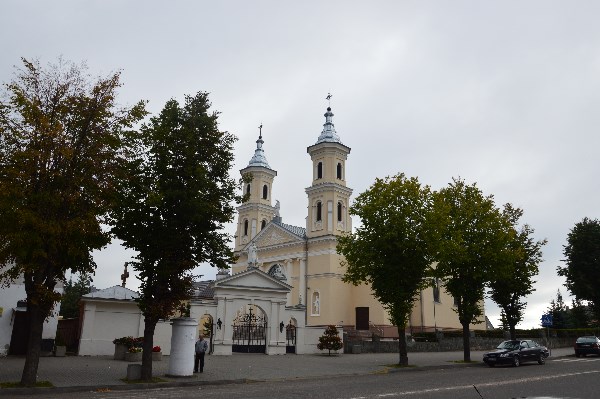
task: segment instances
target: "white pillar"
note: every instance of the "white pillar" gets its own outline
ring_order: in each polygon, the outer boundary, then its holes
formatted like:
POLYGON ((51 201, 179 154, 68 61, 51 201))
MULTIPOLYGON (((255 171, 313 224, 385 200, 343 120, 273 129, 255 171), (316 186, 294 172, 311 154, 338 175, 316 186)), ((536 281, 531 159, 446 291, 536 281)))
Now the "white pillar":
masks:
POLYGON ((172 320, 171 350, 169 358, 169 362, 168 375, 181 377, 194 375, 193 374, 196 334, 198 324, 197 320, 190 318, 181 318, 172 320))
MULTIPOLYGON (((286 278, 286 282, 288 285, 292 285, 291 281, 292 267, 292 261, 291 259, 287 259, 284 261, 286 266, 285 272, 286 278)), ((291 292, 290 292, 286 294, 286 305, 288 306, 292 306, 293 304, 292 303, 291 292)))
POLYGON ((300 260, 300 273, 299 278, 300 282, 299 289, 299 304, 306 304, 306 297, 305 299, 306 293, 306 259, 302 258, 300 260))

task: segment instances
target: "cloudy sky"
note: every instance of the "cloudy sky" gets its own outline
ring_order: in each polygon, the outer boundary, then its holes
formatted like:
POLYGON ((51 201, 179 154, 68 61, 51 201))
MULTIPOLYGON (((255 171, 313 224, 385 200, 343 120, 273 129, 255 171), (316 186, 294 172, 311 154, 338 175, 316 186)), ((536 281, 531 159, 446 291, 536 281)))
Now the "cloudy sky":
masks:
MULTIPOLYGON (((149 101, 148 110, 157 114, 167 100, 202 91, 210 92, 213 108, 221 112, 219 127, 237 135, 235 176, 250 161, 261 122, 267 160, 278 173, 272 195, 281 202, 281 214, 285 223, 304 226, 307 203, 304 190, 311 182, 311 163, 305 147, 314 144, 323 126, 327 92, 331 92, 335 127, 344 144, 352 148, 347 165, 347 180, 357 196, 377 178, 403 172, 438 190, 458 175, 494 197, 499 205, 510 202, 526 211, 523 220, 535 228, 537 239, 548 239, 534 294, 530 296, 523 327, 535 327, 558 288, 567 293, 556 273, 568 230, 585 216, 599 218, 598 160, 600 115, 600 3, 596 1, 425 1, 160 1, 35 1, 5 0, 0 3, 0 35, 3 39, 0 67, 0 82, 9 82, 21 57, 38 58, 44 65, 60 56, 76 62, 86 61, 92 75, 104 75, 117 70, 123 70, 120 103, 130 105, 143 98, 149 101)), ((93 283, 101 289, 120 283, 120 274, 130 254, 115 243, 95 255, 98 267, 93 283)), ((485 311, 494 322, 500 313, 488 300, 485 311)), ((195 271, 212 279, 216 271, 202 266, 195 271)), ((128 287, 135 289, 139 282, 130 277, 128 287)))

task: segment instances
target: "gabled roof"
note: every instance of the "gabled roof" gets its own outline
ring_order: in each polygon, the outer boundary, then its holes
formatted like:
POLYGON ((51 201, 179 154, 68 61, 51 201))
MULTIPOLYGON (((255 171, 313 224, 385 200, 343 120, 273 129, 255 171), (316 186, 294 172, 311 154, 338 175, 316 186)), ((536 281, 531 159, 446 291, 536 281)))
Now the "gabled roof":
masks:
POLYGON ((195 291, 194 296, 197 298, 211 299, 214 298, 214 280, 209 280, 205 281, 194 282, 193 284, 195 291))
POLYGON ((257 268, 249 268, 244 271, 222 279, 215 282, 214 286, 215 290, 222 288, 233 288, 248 289, 268 291, 272 291, 289 292, 293 287, 273 277, 257 268))
POLYGON ((306 229, 301 227, 286 224, 279 221, 273 220, 273 223, 279 226, 293 234, 297 236, 302 238, 306 238, 306 229))
POLYGON ((115 286, 91 292, 82 296, 82 298, 87 299, 93 299, 91 298, 100 299, 105 299, 128 300, 132 300, 138 298, 139 294, 134 291, 116 284, 115 286))

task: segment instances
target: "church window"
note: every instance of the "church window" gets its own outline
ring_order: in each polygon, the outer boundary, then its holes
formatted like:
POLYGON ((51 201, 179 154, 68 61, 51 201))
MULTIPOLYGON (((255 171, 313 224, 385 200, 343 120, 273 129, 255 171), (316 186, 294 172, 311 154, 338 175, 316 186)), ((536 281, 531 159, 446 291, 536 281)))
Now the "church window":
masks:
POLYGON ((266 224, 266 220, 262 220, 261 225, 261 230, 265 228, 266 224))
POLYGON ((338 222, 341 222, 342 220, 342 208, 343 210, 342 203, 340 202, 338 202, 337 207, 337 218, 338 222))
POLYGON ((342 179, 342 167, 341 163, 338 163, 337 166, 337 179, 342 179))
POLYGON ((267 199, 268 197, 268 187, 269 186, 265 185, 263 187, 263 192, 262 197, 263 199, 267 199))
POLYGON ((322 204, 319 200, 319 202, 317 202, 316 217, 316 221, 321 221, 322 219, 322 204))
POLYGON ((323 166, 322 162, 319 162, 317 166, 317 179, 321 179, 323 176, 323 166))
POLYGON ((246 219, 244 222, 244 236, 247 236, 248 234, 249 225, 249 221, 246 219))
POLYGON ((319 316, 320 314, 320 293, 318 292, 313 292, 312 294, 311 307, 311 315, 314 316, 319 316))
POLYGON ((440 303, 440 282, 439 278, 436 278, 434 281, 433 292, 433 296, 434 302, 439 303, 440 303))
POLYGON ((246 189, 246 194, 249 195, 250 195, 250 184, 247 184, 246 189))

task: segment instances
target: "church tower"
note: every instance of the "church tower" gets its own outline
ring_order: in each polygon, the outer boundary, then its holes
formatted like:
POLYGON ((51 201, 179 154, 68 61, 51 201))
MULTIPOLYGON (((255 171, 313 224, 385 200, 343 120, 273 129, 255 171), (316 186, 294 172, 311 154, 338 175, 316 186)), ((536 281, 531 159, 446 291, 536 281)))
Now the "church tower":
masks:
POLYGON ((262 129, 262 124, 259 128, 259 137, 256 142, 257 146, 256 150, 247 167, 240 170, 241 176, 249 174, 252 178, 251 182, 244 183, 243 190, 243 194, 247 194, 250 197, 242 205, 237 208, 238 214, 238 222, 235 246, 235 251, 239 251, 258 233, 272 220, 276 210, 272 205, 272 184, 277 172, 270 167, 265 156, 263 148, 262 129))
POLYGON ((352 190, 346 186, 345 162, 351 149, 343 144, 336 132, 332 119, 334 115, 329 107, 324 115, 326 120, 322 131, 315 144, 308 147, 307 151, 311 158, 313 174, 312 185, 305 190, 308 196, 308 211, 306 231, 307 238, 312 238, 331 235, 337 236, 352 229, 350 217, 348 213, 349 201, 352 190))

